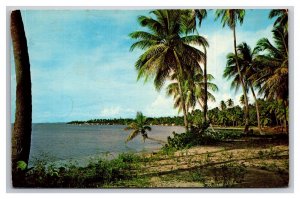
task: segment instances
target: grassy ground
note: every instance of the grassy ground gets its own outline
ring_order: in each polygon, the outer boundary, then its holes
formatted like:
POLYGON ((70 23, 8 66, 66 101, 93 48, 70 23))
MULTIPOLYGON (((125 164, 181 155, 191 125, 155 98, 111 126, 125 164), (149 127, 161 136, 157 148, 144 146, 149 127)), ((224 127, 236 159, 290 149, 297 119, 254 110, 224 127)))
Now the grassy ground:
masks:
POLYGON ((235 139, 226 139, 213 145, 209 145, 199 146, 177 151, 173 150, 163 150, 156 153, 148 153, 136 155, 132 154, 122 154, 117 158, 113 160, 101 160, 91 163, 87 166, 83 167, 79 167, 75 165, 67 165, 64 167, 57 168, 53 165, 39 164, 27 172, 25 180, 20 182, 20 187, 71 188, 137 188, 190 187, 219 187, 264 188, 287 187, 289 182, 289 158, 288 135, 269 135, 240 137, 235 139))
POLYGON ((284 187, 288 186, 289 178, 289 154, 288 143, 286 139, 256 138, 247 138, 229 142, 221 142, 214 146, 201 146, 166 154, 161 153, 144 155, 143 162, 137 172, 138 176, 134 179, 119 182, 109 185, 108 187, 245 187, 284 187))

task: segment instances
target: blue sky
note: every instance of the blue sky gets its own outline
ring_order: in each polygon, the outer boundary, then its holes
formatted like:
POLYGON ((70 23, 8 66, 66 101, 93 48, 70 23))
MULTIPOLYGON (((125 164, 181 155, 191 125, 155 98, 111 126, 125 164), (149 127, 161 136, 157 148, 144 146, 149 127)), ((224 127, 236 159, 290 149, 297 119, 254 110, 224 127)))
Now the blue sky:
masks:
MULTIPOLYGON (((33 122, 65 122, 73 120, 86 120, 94 118, 107 118, 134 117, 137 111, 141 111, 147 116, 169 116, 178 115, 178 111, 173 109, 172 97, 167 97, 164 88, 159 93, 155 90, 152 82, 145 83, 136 79, 137 73, 134 68, 134 63, 142 52, 138 50, 130 52, 129 48, 134 41, 127 37, 129 33, 141 29, 137 22, 137 17, 141 15, 149 15, 149 11, 144 10, 23 10, 22 14, 28 45, 31 65, 33 112, 33 122)), ((226 64, 226 54, 233 51, 232 31, 227 28, 222 28, 220 21, 214 21, 214 12, 210 11, 199 32, 208 39, 210 46, 208 50, 208 72, 215 76, 215 83, 219 86, 219 91, 215 93, 217 101, 208 103, 210 108, 217 107, 221 100, 233 99, 236 105, 241 94, 241 90, 236 93, 230 90, 230 82, 221 77, 226 64)), ((246 42, 254 47, 258 39, 263 37, 272 38, 271 32, 273 21, 268 19, 269 10, 247 10, 243 25, 237 27, 237 43, 246 42)), ((14 121, 15 105, 15 74, 13 56, 11 56, 11 111, 11 120, 14 121)))

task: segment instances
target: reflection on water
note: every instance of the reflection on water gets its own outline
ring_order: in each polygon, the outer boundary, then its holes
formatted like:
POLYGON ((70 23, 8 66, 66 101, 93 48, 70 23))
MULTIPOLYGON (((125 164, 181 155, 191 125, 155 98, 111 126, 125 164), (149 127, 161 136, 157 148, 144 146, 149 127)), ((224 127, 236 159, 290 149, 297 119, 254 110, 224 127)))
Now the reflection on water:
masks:
MULTIPOLYGON (((162 145, 156 141, 146 140, 144 144, 141 136, 139 136, 133 140, 127 143, 124 142, 130 131, 124 131, 125 125, 101 125, 97 126, 87 125, 76 126, 78 125, 56 124, 32 124, 32 131, 31 147, 30 158, 30 164, 32 164, 35 159, 45 159, 49 161, 54 161, 75 159, 79 160, 83 159, 107 156, 115 156, 120 153, 125 152, 148 152, 158 150, 162 145)), ((184 127, 174 126, 152 126, 152 131, 149 132, 149 136, 157 139, 166 141, 168 136, 172 135, 172 132, 180 133, 184 131, 184 127)))

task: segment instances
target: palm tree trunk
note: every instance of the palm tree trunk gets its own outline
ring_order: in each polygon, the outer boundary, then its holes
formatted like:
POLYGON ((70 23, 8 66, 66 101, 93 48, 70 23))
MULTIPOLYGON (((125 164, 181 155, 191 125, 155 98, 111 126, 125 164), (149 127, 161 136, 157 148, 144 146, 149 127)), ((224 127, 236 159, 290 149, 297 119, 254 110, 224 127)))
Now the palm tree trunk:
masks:
POLYGON ((15 120, 13 132, 12 137, 12 172, 13 186, 19 186, 22 180, 22 174, 18 171, 17 166, 17 161, 23 161, 28 164, 30 150, 31 140, 32 111, 31 81, 30 69, 30 65, 26 38, 20 10, 16 10, 11 12, 11 34, 13 49, 15 63, 16 79, 16 105, 15 120))
POLYGON ((288 132, 287 125, 287 115, 286 111, 287 103, 284 99, 283 103, 284 113, 284 126, 285 132, 288 132))
POLYGON ((166 142, 162 140, 156 139, 151 137, 147 137, 147 139, 158 142, 163 145, 167 143, 166 142))
POLYGON ((253 97, 255 101, 256 110, 257 118, 258 126, 260 135, 262 135, 265 133, 262 133, 260 119, 259 108, 257 99, 252 85, 250 85, 250 87, 253 97))
POLYGON ((234 44, 235 58, 238 71, 239 76, 242 86, 243 93, 244 95, 245 111, 245 124, 244 133, 248 133, 249 127, 249 111, 247 95, 246 90, 245 84, 241 73, 237 57, 236 40, 236 36, 235 25, 233 28, 234 44))
POLYGON ((186 107, 184 101, 185 101, 183 95, 181 83, 181 81, 178 77, 178 83, 180 98, 181 103, 183 111, 184 117, 184 125, 187 132, 188 130, 188 125, 187 116, 186 107))
POLYGON ((207 104, 208 97, 207 94, 207 51, 205 46, 203 47, 204 49, 205 58, 204 63, 204 91, 205 89, 204 96, 204 107, 203 111, 204 115, 204 121, 206 124, 207 120, 207 107, 208 109, 207 104))

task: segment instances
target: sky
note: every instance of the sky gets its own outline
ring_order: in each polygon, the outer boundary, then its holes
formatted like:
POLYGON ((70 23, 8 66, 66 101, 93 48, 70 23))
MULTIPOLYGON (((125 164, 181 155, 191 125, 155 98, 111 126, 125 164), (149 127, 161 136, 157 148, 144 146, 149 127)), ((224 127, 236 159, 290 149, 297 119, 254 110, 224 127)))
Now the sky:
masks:
MULTIPOLYGON (((142 30, 137 21, 137 17, 141 15, 149 16, 149 10, 22 10, 22 16, 27 39, 31 69, 32 93, 32 105, 33 123, 58 122, 66 122, 76 120, 86 120, 98 118, 134 118, 138 110, 148 117, 183 115, 173 108, 173 98, 167 96, 164 88, 159 91, 155 90, 153 82, 137 81, 137 73, 134 67, 136 61, 143 51, 139 50, 129 51, 130 46, 135 42, 128 36, 132 31, 142 30)), ((209 109, 219 106, 221 100, 233 99, 235 104, 239 104, 239 99, 242 94, 241 89, 236 92, 230 89, 230 81, 222 77, 226 62, 226 56, 229 52, 233 52, 233 33, 228 27, 222 28, 220 21, 215 21, 212 9, 198 31, 203 36, 207 38, 209 44, 208 53, 208 72, 215 77, 214 83, 219 87, 219 91, 214 93, 217 102, 208 102, 209 109)), ((258 40, 264 37, 272 40, 272 28, 274 20, 268 19, 269 10, 247 10, 243 25, 237 27, 237 43, 246 42, 253 48, 258 40)), ((11 122, 14 122, 15 110, 16 82, 13 55, 11 49, 11 122)), ((252 104, 253 98, 249 95, 252 104)))

